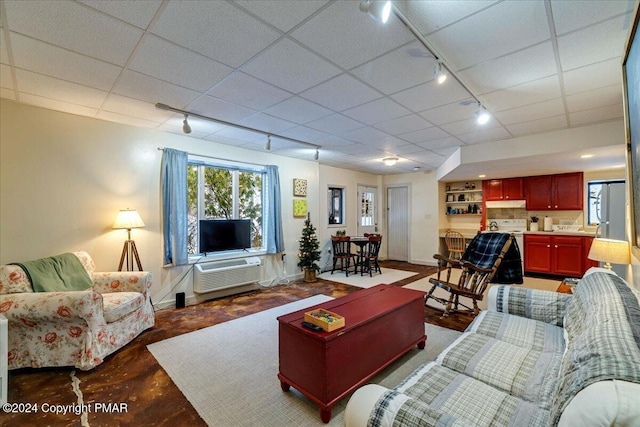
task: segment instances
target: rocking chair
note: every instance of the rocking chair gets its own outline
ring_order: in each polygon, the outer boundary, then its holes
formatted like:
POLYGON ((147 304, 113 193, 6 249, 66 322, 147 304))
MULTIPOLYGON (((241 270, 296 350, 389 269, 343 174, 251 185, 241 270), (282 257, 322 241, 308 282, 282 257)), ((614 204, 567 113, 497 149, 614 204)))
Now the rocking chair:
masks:
POLYGON ((472 312, 475 317, 479 314, 478 301, 482 301, 489 283, 497 277, 501 283, 522 283, 522 270, 519 250, 513 234, 503 233, 480 233, 474 238, 459 260, 445 257, 436 253, 434 257, 438 262, 439 270, 436 278, 430 278, 429 281, 433 286, 425 298, 425 306, 430 298, 446 306, 442 317, 447 317, 452 311, 465 312, 472 312), (448 299, 437 297, 432 294, 438 286, 451 294, 448 299), (453 267, 460 270, 460 277, 457 283, 451 283, 451 275, 453 267), (460 296, 470 298, 473 304, 473 309, 459 301, 460 296), (464 307, 468 310, 458 310, 459 305, 464 307), (446 277, 441 277, 446 269, 446 277))

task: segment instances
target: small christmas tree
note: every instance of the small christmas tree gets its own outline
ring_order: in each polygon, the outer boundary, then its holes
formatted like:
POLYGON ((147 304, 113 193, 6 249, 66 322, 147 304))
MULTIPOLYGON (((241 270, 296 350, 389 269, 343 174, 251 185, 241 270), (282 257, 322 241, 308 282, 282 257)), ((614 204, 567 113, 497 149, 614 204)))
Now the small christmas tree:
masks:
POLYGON ((305 225, 302 231, 302 238, 299 240, 300 244, 298 256, 299 258, 298 266, 303 270, 309 270, 315 272, 321 270, 316 262, 320 260, 319 242, 316 235, 316 231, 310 220, 310 214, 308 213, 305 221, 305 225))

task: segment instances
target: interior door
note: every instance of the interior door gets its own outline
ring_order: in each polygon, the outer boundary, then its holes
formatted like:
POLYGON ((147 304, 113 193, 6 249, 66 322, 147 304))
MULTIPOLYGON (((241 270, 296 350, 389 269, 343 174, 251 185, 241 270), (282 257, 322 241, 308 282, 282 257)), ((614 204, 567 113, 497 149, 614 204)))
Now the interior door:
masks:
POLYGON ((357 235, 362 236, 366 233, 378 233, 377 205, 376 201, 377 187, 358 186, 358 198, 359 208, 358 210, 359 214, 357 230, 357 235))
POLYGON ((397 187, 388 187, 387 192, 387 258, 391 260, 405 261, 409 261, 409 190, 407 186, 399 186, 397 187))

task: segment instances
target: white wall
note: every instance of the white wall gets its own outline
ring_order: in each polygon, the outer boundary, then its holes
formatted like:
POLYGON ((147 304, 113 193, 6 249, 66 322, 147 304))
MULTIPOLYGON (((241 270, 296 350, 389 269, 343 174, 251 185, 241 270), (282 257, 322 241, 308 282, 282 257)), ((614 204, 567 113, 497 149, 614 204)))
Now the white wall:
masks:
MULTIPOLYGON (((113 271, 117 269, 126 231, 111 229, 118 210, 125 208, 137 209, 147 227, 132 230, 144 269, 153 273, 154 281, 152 296, 155 304, 173 301, 175 292, 185 291, 188 298, 193 296, 191 278, 188 267, 162 268, 162 249, 160 187, 160 165, 162 153, 157 147, 169 147, 207 156, 279 166, 282 190, 284 234, 287 254, 287 273, 296 274, 298 240, 304 223, 304 219, 293 219, 292 186, 293 178, 303 178, 308 180, 308 206, 313 218, 318 218, 319 200, 319 176, 318 163, 279 156, 265 152, 250 151, 190 137, 92 119, 19 104, 2 99, 0 106, 0 263, 31 260, 70 251, 87 250, 93 258, 98 271, 113 271)), ((264 280, 270 281, 282 268, 279 257, 270 256, 265 259, 264 280)))

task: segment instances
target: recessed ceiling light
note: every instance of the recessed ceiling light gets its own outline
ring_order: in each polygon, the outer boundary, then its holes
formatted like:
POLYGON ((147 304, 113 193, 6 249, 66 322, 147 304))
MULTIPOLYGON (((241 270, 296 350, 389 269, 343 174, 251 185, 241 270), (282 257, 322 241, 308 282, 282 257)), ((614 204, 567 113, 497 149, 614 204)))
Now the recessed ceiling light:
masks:
POLYGON ((485 174, 481 174, 477 177, 481 178, 485 178, 487 176, 485 174))
POLYGON ((595 156, 594 154, 586 154, 579 156, 584 159, 591 158, 595 156))
POLYGON ((388 158, 383 158, 382 161, 388 166, 392 166, 396 164, 399 159, 396 157, 386 157, 388 158))

